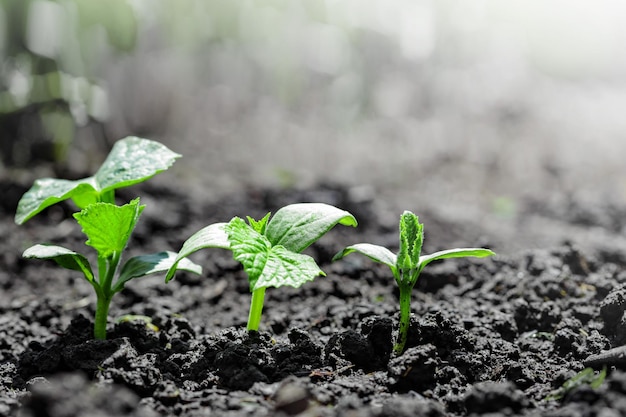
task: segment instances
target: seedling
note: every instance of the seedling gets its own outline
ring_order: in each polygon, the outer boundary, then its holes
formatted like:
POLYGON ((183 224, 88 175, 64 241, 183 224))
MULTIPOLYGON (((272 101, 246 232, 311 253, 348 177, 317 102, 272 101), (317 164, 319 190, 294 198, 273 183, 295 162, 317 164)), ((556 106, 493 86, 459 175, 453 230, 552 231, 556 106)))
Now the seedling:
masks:
POLYGON ((398 337, 393 349, 396 355, 402 354, 405 347, 410 323, 411 299, 411 293, 421 272, 425 266, 434 261, 451 258, 474 257, 486 257, 496 254, 490 250, 482 248, 458 248, 441 251, 428 255, 421 255, 423 240, 423 224, 419 223, 418 216, 406 210, 400 218, 399 231, 399 253, 395 254, 385 247, 367 243, 361 243, 349 246, 334 256, 333 260, 338 260, 353 252, 359 253, 379 263, 386 264, 390 268, 399 287, 400 297, 400 316, 398 337))
POLYGON ((188 239, 183 245, 174 263, 166 276, 166 283, 174 277, 178 261, 203 248, 219 248, 232 250, 234 259, 241 263, 248 276, 252 298, 247 326, 248 330, 258 331, 267 287, 291 286, 297 288, 316 277, 325 275, 311 256, 300 253, 338 224, 356 227, 358 222, 350 213, 330 205, 319 203, 300 203, 283 207, 270 219, 271 212, 258 221, 247 216, 248 223, 236 216, 229 223, 216 223, 203 228, 188 239))
POLYGON ((106 159, 94 176, 72 181, 63 179, 47 178, 38 179, 19 201, 15 217, 16 224, 22 224, 48 207, 65 200, 71 199, 79 209, 85 209, 89 204, 100 202, 115 203, 115 190, 142 182, 169 168, 181 155, 173 152, 160 143, 136 137, 129 137, 117 141, 106 159))
MULTIPOLYGON (((57 245, 37 244, 27 249, 23 254, 24 258, 50 259, 65 268, 82 272, 85 278, 93 287, 96 293, 97 301, 94 325, 94 338, 105 339, 108 313, 112 297, 123 289, 127 282, 136 278, 167 271, 172 267, 177 254, 172 252, 162 252, 132 257, 120 267, 123 252, 145 206, 141 205, 138 198, 122 206, 113 205, 115 189, 141 182, 168 168, 178 156, 162 145, 145 139, 128 138, 117 143, 95 176, 76 181, 49 179, 38 179, 34 185, 20 200, 15 218, 16 223, 21 224, 52 204, 71 198, 83 210, 73 215, 88 239, 85 243, 97 250, 97 275, 93 270, 88 259, 82 254, 57 245)), ((200 274, 201 268, 187 259, 176 267, 200 274)))
POLYGON ((607 366, 605 365, 600 372, 596 372, 593 368, 589 367, 584 369, 563 383, 561 387, 553 392, 545 398, 546 401, 559 400, 575 389, 588 384, 592 389, 597 390, 601 386, 605 379, 607 372, 607 366))

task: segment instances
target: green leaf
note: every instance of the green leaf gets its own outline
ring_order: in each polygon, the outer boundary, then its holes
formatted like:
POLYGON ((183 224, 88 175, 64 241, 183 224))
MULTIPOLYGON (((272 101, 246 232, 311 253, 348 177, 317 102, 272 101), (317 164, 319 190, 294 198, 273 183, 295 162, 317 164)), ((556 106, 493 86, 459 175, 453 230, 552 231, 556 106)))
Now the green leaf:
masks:
POLYGON ((419 263, 421 250, 423 241, 423 225, 419 222, 419 218, 413 213, 409 211, 405 211, 401 216, 399 226, 400 246, 397 259, 397 269, 409 270, 417 268, 419 263))
POLYGON ((389 266, 394 272, 396 269, 396 265, 397 259, 396 255, 387 248, 377 245, 366 243, 360 243, 358 244, 352 245, 345 248, 333 257, 333 261, 338 260, 351 253, 356 252, 365 256, 376 262, 389 266))
POLYGON ((251 290, 255 290, 259 288, 289 286, 297 288, 309 281, 313 280, 318 276, 325 276, 325 273, 321 270, 312 257, 290 251, 282 246, 278 245, 271 248, 266 260, 265 264, 259 275, 254 282, 251 281, 251 290))
POLYGON ((488 249, 480 248, 456 248, 437 252, 427 255, 421 256, 419 262, 419 269, 420 271, 428 264, 432 261, 453 258, 458 258, 471 257, 482 258, 494 255, 496 253, 488 249))
POLYGON ((272 246, 269 240, 239 218, 235 216, 226 227, 226 232, 230 241, 233 252, 234 258, 242 264, 249 278, 251 292, 258 289, 271 286, 276 287, 287 285, 297 287, 308 281, 312 280, 317 276, 324 275, 312 258, 306 255, 299 254, 289 250, 281 245, 272 246))
POLYGON ((230 244, 225 229, 226 223, 215 223, 204 228, 198 231, 185 241, 174 262, 167 272, 165 281, 168 282, 174 278, 178 263, 184 258, 201 249, 206 248, 215 248, 230 249, 230 244))
POLYGON ((128 204, 122 206, 118 206, 108 203, 97 203, 90 205, 79 213, 75 213, 74 216, 82 228, 83 233, 88 237, 86 244, 93 247, 98 251, 99 257, 106 258, 110 256, 114 253, 121 253, 126 246, 131 234, 134 229, 138 219, 145 206, 139 204, 139 198, 133 200, 128 204))
POLYGON ((93 178, 91 177, 82 180, 74 181, 50 178, 37 179, 31 188, 23 195, 18 204, 15 216, 15 223, 22 224, 46 208, 64 200, 71 199, 83 202, 96 202, 98 193, 94 187, 93 178))
POLYGON ((177 254, 169 251, 162 252, 145 255, 136 256, 128 260, 121 269, 119 277, 112 290, 113 293, 119 292, 129 280, 153 274, 165 272, 174 267, 175 270, 184 270, 195 273, 199 275, 202 273, 202 268, 198 265, 187 259, 177 260, 177 254))
POLYGON ((247 215, 247 219, 250 226, 256 231, 261 234, 265 234, 266 226, 267 228, 267 223, 271 214, 272 213, 267 213, 263 218, 258 221, 247 215))
POLYGON ((356 227, 357 222, 353 215, 348 212, 327 204, 319 203, 301 203, 286 206, 277 211, 268 224, 265 234, 272 245, 281 245, 294 252, 301 252, 338 224, 356 227))
POLYGON ((37 244, 27 249, 23 254, 23 258, 48 259, 54 260, 58 265, 71 270, 81 271, 89 282, 94 283, 94 276, 88 260, 83 255, 60 246, 52 245, 37 244))
POLYGON ((140 183, 169 168, 181 155, 173 152, 163 145, 157 142, 136 137, 129 137, 116 142, 110 153, 96 174, 95 178, 101 192, 104 192, 140 183))
POLYGON ((15 220, 16 224, 22 224, 48 207, 64 200, 71 199, 78 207, 82 209, 95 202, 106 201, 115 189, 132 185, 146 180, 170 167, 180 155, 171 151, 161 143, 135 137, 128 137, 117 142, 98 171, 94 176, 74 181, 61 179, 45 178, 36 180, 33 186, 21 197, 16 211, 15 220))

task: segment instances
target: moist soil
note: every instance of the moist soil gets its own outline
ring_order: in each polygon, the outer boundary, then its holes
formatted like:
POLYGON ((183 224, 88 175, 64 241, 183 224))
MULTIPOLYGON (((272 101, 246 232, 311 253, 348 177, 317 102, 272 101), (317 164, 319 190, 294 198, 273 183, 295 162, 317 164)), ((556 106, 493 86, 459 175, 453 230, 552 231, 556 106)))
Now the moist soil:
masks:
POLYGON ((401 211, 380 205, 373 193, 336 185, 322 185, 304 190, 249 189, 211 203, 163 186, 142 185, 121 191, 118 196, 121 203, 139 195, 146 206, 128 249, 129 255, 179 249, 184 239, 208 224, 247 214, 259 219, 267 212, 295 202, 326 202, 352 212, 360 223, 357 229, 338 226, 307 250, 327 274, 299 288, 268 288, 260 333, 245 330, 250 297, 246 274, 228 251, 207 248, 191 257, 205 269, 201 277, 181 272, 167 285, 159 275, 132 281, 112 300, 107 341, 93 340, 92 332, 95 298, 92 288, 78 273, 60 268, 51 262, 21 259, 22 250, 35 243, 48 242, 91 253, 71 215, 73 207, 62 202, 18 228, 13 222, 15 205, 27 187, 7 180, 1 184, 0 301, 0 416, 47 417, 82 416, 460 416, 472 415, 543 416, 626 416, 626 362, 620 354, 603 358, 602 353, 625 344, 626 252, 622 252, 623 210, 571 201, 537 206, 537 200, 521 203, 517 223, 525 225, 525 215, 542 216, 545 233, 567 230, 552 247, 534 247, 531 241, 515 242, 528 248, 510 253, 499 250, 505 238, 483 225, 446 219, 423 207, 402 207, 416 212, 425 225, 425 253, 456 246, 487 246, 499 253, 496 257, 477 260, 455 259, 432 264, 421 275, 413 295, 411 328, 405 353, 392 355, 399 308, 397 287, 388 269, 355 254, 333 263, 332 256, 346 245, 367 241, 397 250, 397 221, 401 211), (558 391, 564 383, 589 366, 596 376, 606 366, 606 378, 598 388, 585 383, 558 391), (583 238, 595 229, 603 238, 600 243, 583 238))

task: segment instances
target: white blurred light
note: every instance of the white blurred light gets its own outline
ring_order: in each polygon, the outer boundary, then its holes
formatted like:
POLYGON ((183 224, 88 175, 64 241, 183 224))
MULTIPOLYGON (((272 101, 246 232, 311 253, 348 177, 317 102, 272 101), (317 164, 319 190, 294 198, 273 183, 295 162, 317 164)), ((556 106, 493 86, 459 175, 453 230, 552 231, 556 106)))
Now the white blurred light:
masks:
POLYGON ((50 58, 56 58, 62 46, 62 31, 65 24, 65 16, 63 8, 59 4, 44 0, 37 0, 32 2, 29 9, 26 39, 27 46, 33 53, 50 58))

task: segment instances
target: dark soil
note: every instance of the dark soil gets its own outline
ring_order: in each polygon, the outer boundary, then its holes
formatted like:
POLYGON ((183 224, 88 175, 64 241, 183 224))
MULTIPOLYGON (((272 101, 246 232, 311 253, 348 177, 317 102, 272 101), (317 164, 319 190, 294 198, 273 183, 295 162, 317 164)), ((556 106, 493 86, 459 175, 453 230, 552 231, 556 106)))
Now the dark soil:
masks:
MULTIPOLYGON (((306 201, 327 202, 352 212, 361 223, 357 229, 338 227, 308 250, 328 275, 300 288, 268 289, 260 333, 245 331, 250 296, 246 276, 229 252, 215 249, 198 252, 191 257, 205 268, 202 277, 181 273, 167 286, 159 276, 133 281, 112 302, 108 341, 92 340, 92 321, 95 299, 90 286, 76 273, 47 262, 21 259, 22 250, 37 242, 54 242, 82 252, 85 238, 71 219, 72 207, 60 203, 19 228, 13 222, 14 207, 25 187, 5 181, 0 189, 5 198, 2 203, 0 269, 0 415, 32 417, 97 416, 395 416, 535 415, 550 416, 613 416, 626 415, 626 361, 620 357, 594 360, 593 356, 626 343, 626 254, 612 248, 610 237, 623 229, 617 211, 578 205, 578 213, 593 213, 580 217, 566 204, 541 208, 545 224, 602 230, 606 239, 596 246, 574 234, 562 237, 563 244, 511 254, 499 253, 498 236, 476 224, 456 224, 420 207, 403 207, 419 214, 426 228, 426 253, 454 245, 491 247, 500 255, 484 260, 450 260, 428 266, 414 292, 412 322, 406 352, 396 358, 390 353, 398 316, 398 291, 389 270, 355 254, 332 264, 330 258, 347 244, 367 241, 397 249, 397 212, 382 211, 374 200, 340 186, 324 186, 302 191, 249 190, 215 203, 192 200, 174 190, 146 185, 121 192, 120 201, 139 195, 147 206, 129 248, 130 254, 179 249, 184 240, 203 226, 238 215, 258 217, 287 204, 306 201), (589 364, 599 369, 608 362, 607 378, 597 390, 584 383, 555 399, 546 398, 589 364), (148 316, 156 329, 140 319, 116 323, 115 318, 127 314, 148 316)), ((531 200, 524 208, 535 215, 540 211, 531 200)))

